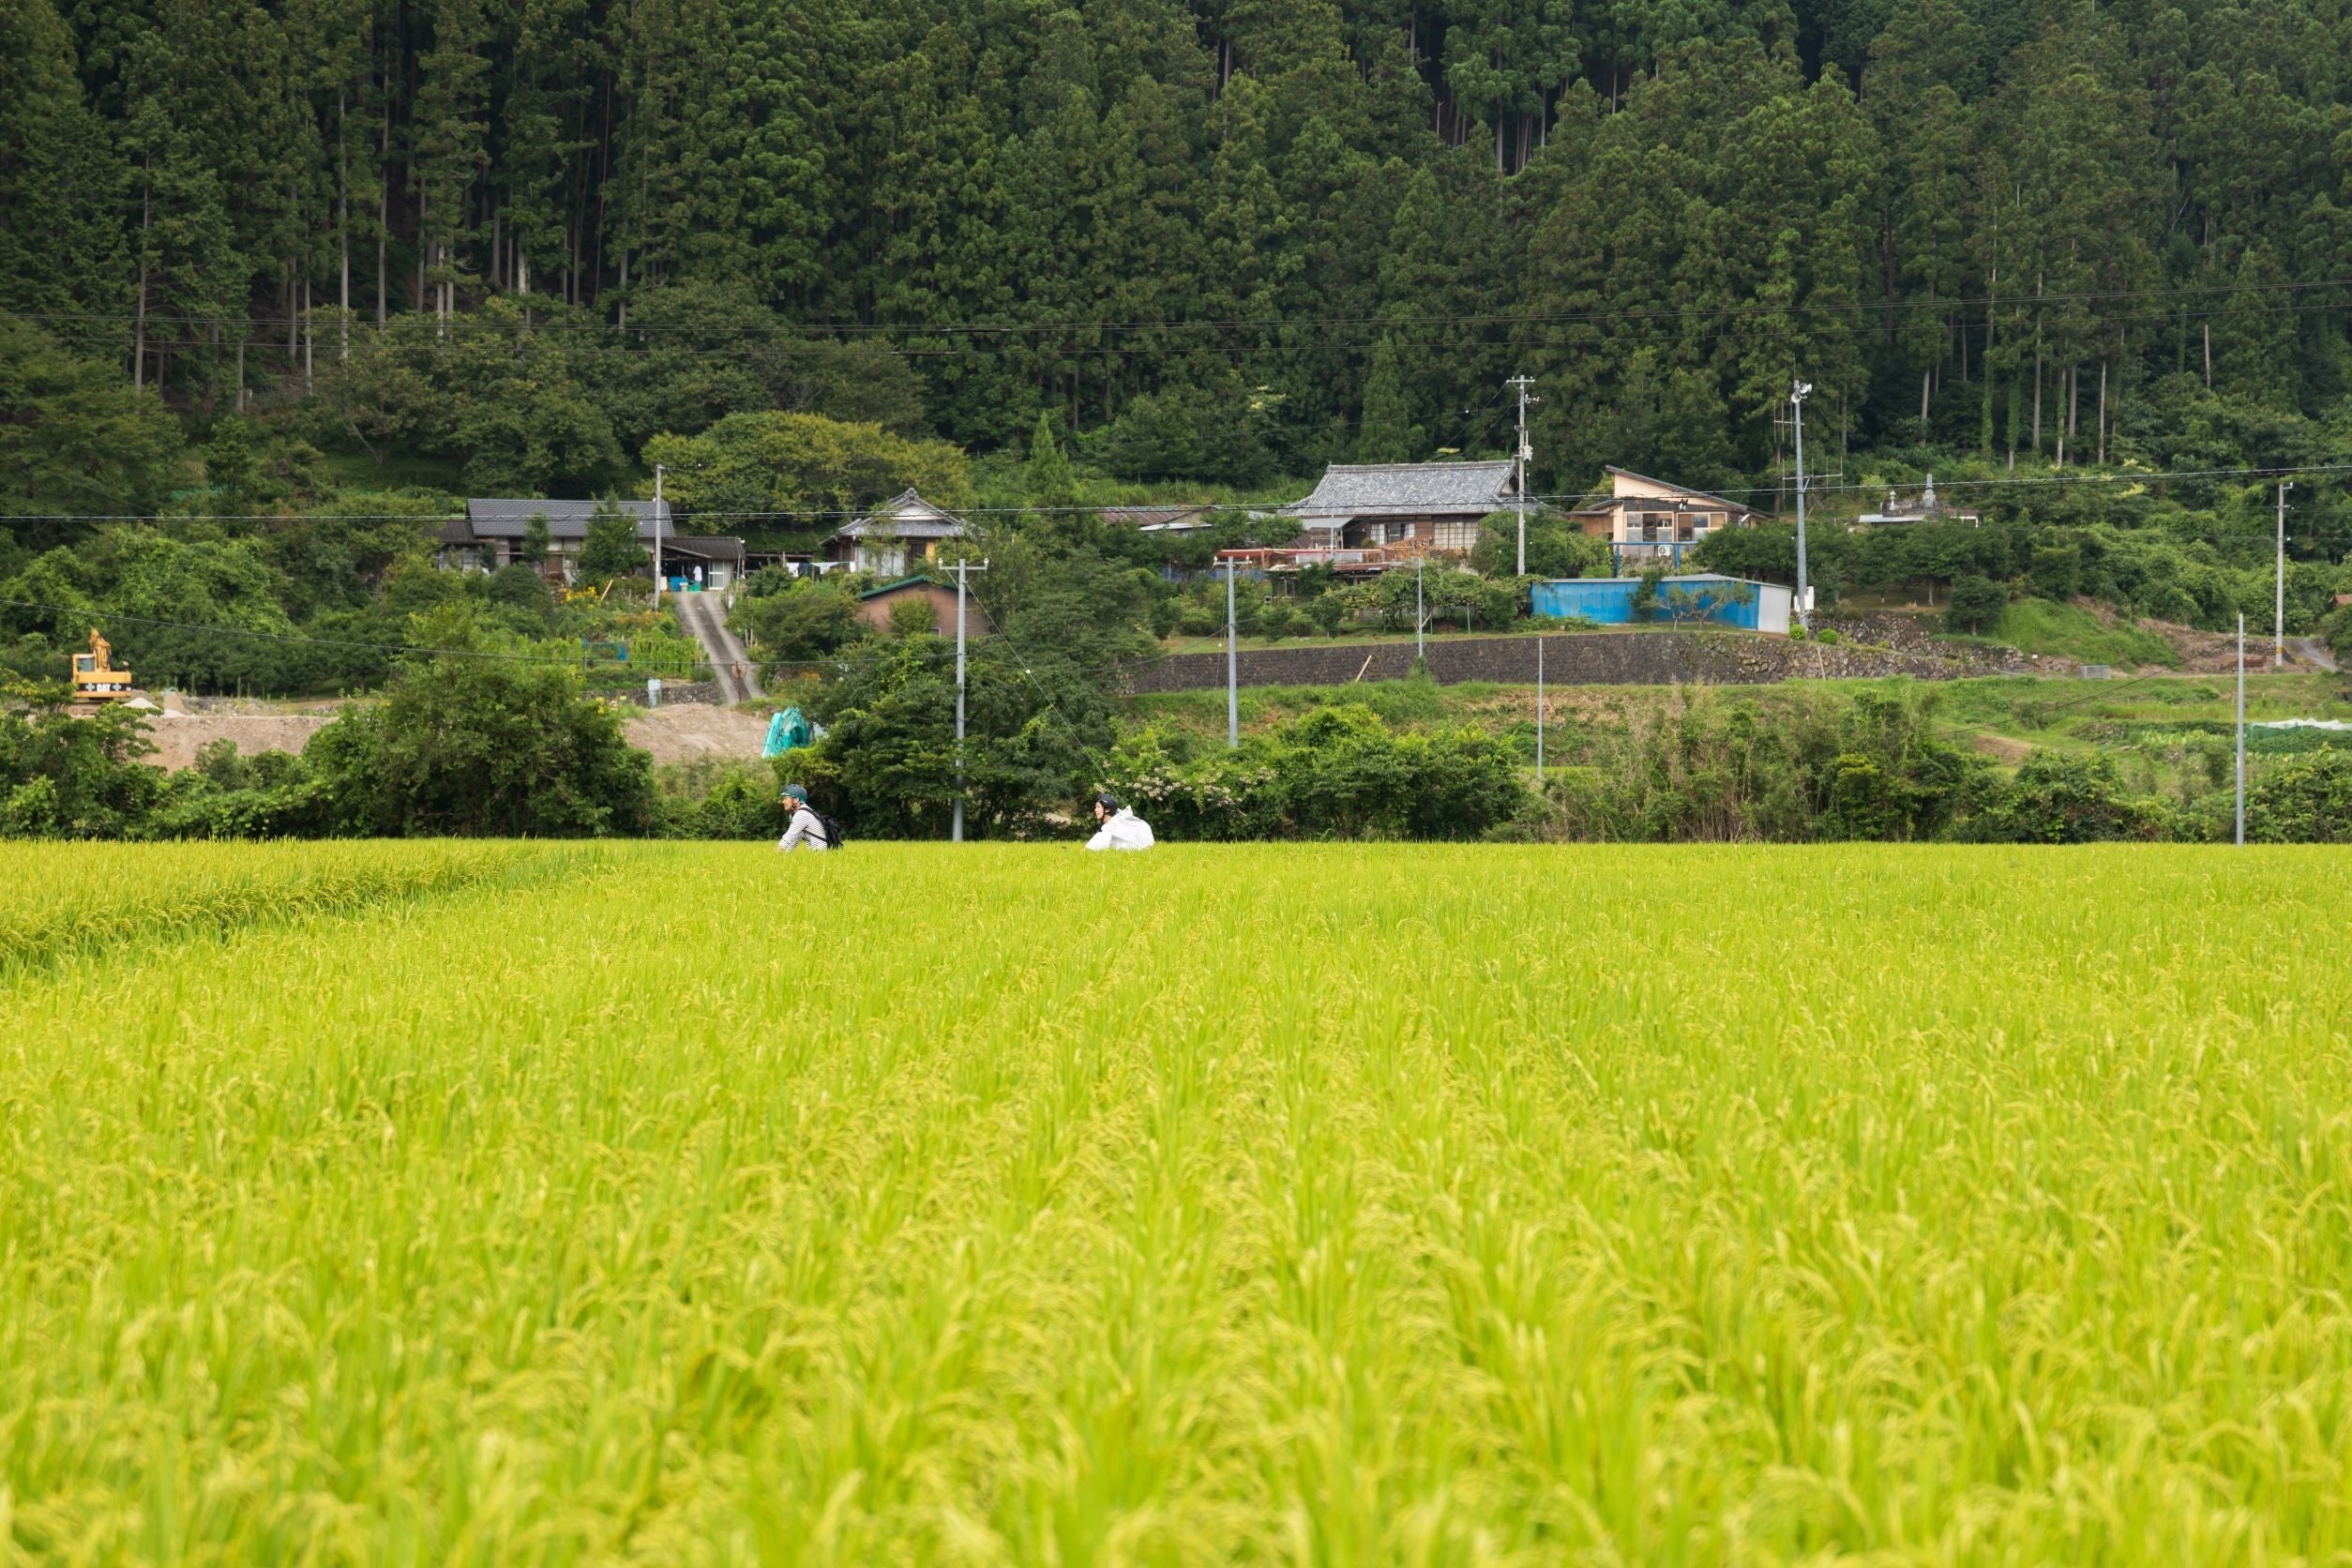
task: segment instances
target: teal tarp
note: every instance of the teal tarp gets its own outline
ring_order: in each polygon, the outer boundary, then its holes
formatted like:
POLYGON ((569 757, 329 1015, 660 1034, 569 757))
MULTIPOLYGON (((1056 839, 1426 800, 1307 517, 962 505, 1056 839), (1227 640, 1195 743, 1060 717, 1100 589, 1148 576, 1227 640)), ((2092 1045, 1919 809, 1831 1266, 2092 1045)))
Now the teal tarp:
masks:
POLYGON ((782 755, 796 746, 805 746, 812 743, 815 731, 797 707, 790 707, 776 714, 772 719, 763 746, 763 758, 773 758, 782 755))

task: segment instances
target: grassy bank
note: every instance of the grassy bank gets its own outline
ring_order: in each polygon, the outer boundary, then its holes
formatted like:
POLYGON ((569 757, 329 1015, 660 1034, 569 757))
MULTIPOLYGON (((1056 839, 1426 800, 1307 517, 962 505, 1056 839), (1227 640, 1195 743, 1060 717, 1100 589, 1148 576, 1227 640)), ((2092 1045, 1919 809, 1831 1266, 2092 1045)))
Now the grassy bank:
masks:
MULTIPOLYGON (((2157 675, 2129 679, 2085 680, 2026 676, 1975 677, 1918 685, 1935 699, 1938 721, 1963 735, 1985 734, 2035 744, 2062 744, 2077 732, 2118 723, 2225 722, 2235 714, 2235 681, 2215 675, 2157 675)), ((1394 725, 1472 724, 1499 733, 1533 720, 1534 687, 1481 683, 1441 686, 1430 681, 1406 680, 1335 686, 1262 686, 1242 688, 1239 702, 1244 729, 1270 728, 1325 706, 1362 701, 1394 725)), ((2352 687, 2343 676, 2304 671, 2249 673, 2248 717, 2258 720, 2300 717, 2352 719, 2352 687)), ((1606 724, 1678 701, 1678 687, 1554 686, 1546 689, 1546 705, 1557 719, 1606 724)), ((1129 700, 1132 717, 1210 737, 1224 734, 1227 694, 1212 690, 1141 695, 1129 700)), ((1725 697, 1770 711, 1777 703, 1886 686, 1888 682, 1831 680, 1712 688, 1725 697)))

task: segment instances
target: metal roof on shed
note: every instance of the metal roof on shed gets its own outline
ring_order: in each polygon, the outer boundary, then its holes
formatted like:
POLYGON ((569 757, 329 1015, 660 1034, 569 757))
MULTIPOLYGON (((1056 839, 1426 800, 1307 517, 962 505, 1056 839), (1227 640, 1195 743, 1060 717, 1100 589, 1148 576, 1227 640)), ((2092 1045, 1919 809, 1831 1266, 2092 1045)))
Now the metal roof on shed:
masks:
POLYGON ((452 539, 445 529, 445 542, 464 543, 484 537, 520 538, 534 515, 544 515, 548 520, 550 537, 554 540, 583 540, 589 521, 600 505, 610 505, 637 519, 639 538, 649 541, 655 537, 655 514, 657 504, 662 512, 662 537, 675 538, 674 518, 667 502, 626 500, 609 502, 513 498, 470 499, 467 504, 467 537, 452 539))

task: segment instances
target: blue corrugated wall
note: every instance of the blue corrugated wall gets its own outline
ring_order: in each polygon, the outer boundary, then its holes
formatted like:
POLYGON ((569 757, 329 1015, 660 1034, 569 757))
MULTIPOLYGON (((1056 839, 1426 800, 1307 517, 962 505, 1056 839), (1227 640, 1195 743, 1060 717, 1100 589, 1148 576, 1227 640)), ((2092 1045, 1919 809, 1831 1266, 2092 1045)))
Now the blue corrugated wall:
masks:
MULTIPOLYGON (((1624 625, 1633 623, 1633 600, 1640 580, 1632 578, 1562 580, 1536 584, 1530 592, 1530 610, 1535 615, 1558 618, 1578 617, 1601 625, 1624 625)), ((1753 629, 1758 628, 1760 595, 1755 582, 1711 574, 1662 578, 1659 592, 1679 589, 1698 596, 1704 620, 1719 625, 1753 629)), ((1662 611, 1657 618, 1661 623, 1672 619, 1662 611)))

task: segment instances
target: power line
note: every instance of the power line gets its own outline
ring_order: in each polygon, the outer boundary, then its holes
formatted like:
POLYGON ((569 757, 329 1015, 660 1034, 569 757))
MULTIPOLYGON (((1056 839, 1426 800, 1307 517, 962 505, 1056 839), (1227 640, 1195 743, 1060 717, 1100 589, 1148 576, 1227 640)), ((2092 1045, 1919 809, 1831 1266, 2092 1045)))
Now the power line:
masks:
MULTIPOLYGON (((1654 309, 1266 317, 1130 319, 1106 318, 948 323, 778 322, 779 331, 851 338, 1009 336, 1053 331, 1127 333, 1201 331, 1277 331, 1302 328, 1376 327, 1387 330, 1410 327, 1772 316, 1837 312, 1881 316, 1892 310, 2011 308, 2024 314, 2047 314, 2051 306, 2121 300, 2352 289, 2352 277, 2294 281, 2244 281, 2050 293, 2036 296, 1989 294, 1822 302, 1754 303, 1654 309)), ((558 314, 541 322, 490 322, 477 316, 433 319, 431 343, 445 343, 461 334, 605 335, 626 338, 711 331, 705 324, 618 324, 558 314)), ((274 318, 149 312, 145 323, 210 327, 250 326, 274 318)), ((112 312, 15 312, 21 319, 129 324, 142 318, 112 312)), ((807 341, 787 339, 705 352, 742 353, 807 347, 807 341)), ((395 320, 422 324, 427 316, 404 314, 395 320)), ((390 326, 356 322, 383 333, 390 326)))
MULTIPOLYGON (((2084 484, 2148 485, 2209 478, 2268 478, 2352 473, 2352 463, 2230 467, 2185 471, 2114 471, 1938 480, 1938 489, 1968 488, 2043 487, 2084 484)), ((142 514, 31 513, 0 517, 6 522, 98 523, 403 521, 434 524, 464 520, 463 513, 423 518, 413 514, 142 514)), ((1296 502, 1108 502, 1089 505, 965 506, 954 509, 957 517, 1013 516, 1082 516, 1138 507, 1157 509, 1198 506, 1204 510, 1270 515, 1296 502)), ((756 510, 698 510, 675 505, 676 516, 701 520, 775 521, 853 519, 868 515, 870 508, 808 508, 756 510)), ((1810 494, 1876 492, 1891 488, 1891 481, 1808 484, 1810 494)), ((1613 490, 1533 493, 1529 499, 1553 505, 1613 498, 1613 490)), ((1704 492, 1723 498, 1786 493, 1784 485, 1721 488, 1704 492)), ((1502 458, 1458 460, 1508 462, 1502 458)))
POLYGON ((489 650, 431 647, 415 644, 324 638, 300 633, 276 633, 252 628, 147 617, 84 606, 61 605, 32 601, 0 600, 0 608, 38 611, 98 620, 240 637, 269 641, 380 652, 404 656, 430 656, 559 666, 573 669, 620 667, 626 660, 598 661, 586 656, 573 658, 560 656, 518 654, 489 650))
MULTIPOLYGON (((1525 354, 1575 346, 1555 329, 1591 324, 1606 339, 1664 341, 1678 322, 1703 317, 1724 322, 1777 316, 1851 317, 1856 331, 1871 331, 1870 321, 1898 311, 1950 308, 1948 300, 1706 307, 1677 310, 1563 312, 1545 315, 1274 320, 1191 325, 1225 331, 1229 340, 1182 344, 999 340, 932 346, 910 339, 971 335, 974 329, 889 325, 873 328, 869 341, 895 333, 890 350, 907 360, 982 359, 1017 353, 1049 359, 1106 361, 1203 354, 1231 356, 1315 349, 1359 353, 1391 333, 1515 325, 1545 330, 1479 338, 1471 346, 1485 353, 1525 354), (1267 341, 1283 333, 1321 333, 1313 342, 1267 341)), ((759 344, 689 348, 624 341, 597 344, 601 351, 644 357, 658 353, 696 361, 749 361, 761 354, 759 344)), ((1022 327, 988 328, 1003 339, 1051 333, 1105 335, 1180 330, 1175 324, 1162 327, 1046 321, 1022 327)), ((2177 311, 2101 312, 2099 326, 2163 327, 2181 322, 2177 311)), ((218 353, 223 346, 200 337, 163 339, 149 333, 148 352, 187 355, 218 353)), ((2259 305, 2251 313, 2266 316, 2326 314, 2352 309, 2352 301, 2259 305)), ((455 333, 445 339, 420 337, 396 344, 400 352, 444 354, 463 347, 455 333)), ((527 327, 517 322, 481 327, 484 335, 589 334, 590 329, 527 327)), ((1948 323, 1952 329, 1974 332, 1986 325, 1986 317, 1968 316, 1948 323)), ((641 329, 599 326, 594 332, 631 337, 641 329)))

